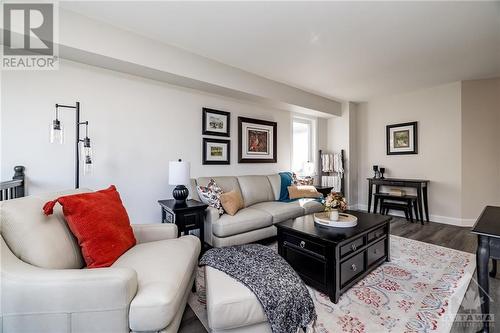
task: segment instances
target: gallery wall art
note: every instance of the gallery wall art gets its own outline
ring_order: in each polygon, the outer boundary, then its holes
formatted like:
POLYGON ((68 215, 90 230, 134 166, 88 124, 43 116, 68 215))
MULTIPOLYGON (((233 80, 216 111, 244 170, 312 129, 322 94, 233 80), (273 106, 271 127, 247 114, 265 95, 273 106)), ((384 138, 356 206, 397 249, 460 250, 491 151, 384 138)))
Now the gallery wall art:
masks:
POLYGON ((223 111, 207 108, 202 108, 202 134, 205 135, 223 136, 228 137, 230 136, 230 112, 223 111))
POLYGON ((277 163, 277 123, 269 121, 242 117, 238 117, 238 159, 239 163, 277 163))
POLYGON ((202 165, 217 165, 230 164, 230 140, 218 139, 207 138, 203 138, 203 152, 202 165))
POLYGON ((407 123, 402 123, 390 125, 386 126, 386 141, 387 155, 418 154, 418 129, 417 122, 409 122, 407 123))

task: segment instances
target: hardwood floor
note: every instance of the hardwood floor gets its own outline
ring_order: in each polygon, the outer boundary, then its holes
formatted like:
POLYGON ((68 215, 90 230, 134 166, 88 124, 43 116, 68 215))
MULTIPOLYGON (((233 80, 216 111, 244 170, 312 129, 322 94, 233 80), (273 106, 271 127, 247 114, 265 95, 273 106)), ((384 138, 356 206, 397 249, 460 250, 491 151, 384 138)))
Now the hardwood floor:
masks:
MULTIPOLYGON (((401 218, 395 217, 391 223, 391 234, 433 244, 451 248, 471 253, 475 253, 477 241, 477 237, 470 233, 470 228, 466 228, 454 226, 431 222, 424 225, 417 223, 409 223, 401 218)), ((468 313, 473 314, 480 312, 480 306, 477 288, 477 284, 475 283, 476 275, 474 275, 458 313, 468 313)), ((183 317, 179 331, 181 333, 203 333, 207 332, 197 318, 191 309, 187 306, 183 317)), ((490 306, 492 314, 496 317, 500 318, 500 307, 495 302, 496 299, 500 300, 500 281, 498 276, 494 279, 490 279, 490 295, 493 299, 490 306)), ((456 319, 450 331, 455 333, 476 332, 480 327, 478 323, 465 322, 461 322, 456 319)), ((491 331, 494 332, 495 328, 491 331)))

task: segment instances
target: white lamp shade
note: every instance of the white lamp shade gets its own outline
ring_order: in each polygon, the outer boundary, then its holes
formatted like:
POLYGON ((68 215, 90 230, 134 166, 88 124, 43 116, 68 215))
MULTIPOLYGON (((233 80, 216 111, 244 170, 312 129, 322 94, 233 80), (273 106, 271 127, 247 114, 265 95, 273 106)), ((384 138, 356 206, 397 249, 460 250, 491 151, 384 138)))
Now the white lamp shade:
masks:
POLYGON ((182 185, 186 186, 190 184, 190 162, 178 161, 169 161, 169 185, 182 185))

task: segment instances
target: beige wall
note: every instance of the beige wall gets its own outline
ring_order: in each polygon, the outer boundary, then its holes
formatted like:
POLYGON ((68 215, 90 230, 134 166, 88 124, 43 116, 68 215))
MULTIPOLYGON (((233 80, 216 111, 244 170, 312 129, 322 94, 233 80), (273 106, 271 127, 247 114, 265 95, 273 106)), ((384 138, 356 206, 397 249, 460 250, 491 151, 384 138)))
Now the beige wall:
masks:
POLYGON ((476 219, 486 205, 500 205, 500 79, 492 79, 490 80, 474 80, 462 82, 462 163, 462 216, 466 219, 476 219))
POLYGON ((461 83, 457 82, 410 93, 376 99, 358 105, 356 126, 358 154, 358 208, 367 209, 367 192, 368 188, 366 177, 373 177, 372 164, 386 167, 388 177, 412 178, 424 178, 430 180, 429 194, 431 221, 463 225, 461 217, 461 193, 462 186, 461 159, 461 83), (399 123, 417 120, 419 136, 419 153, 415 155, 386 155, 386 140, 385 135, 386 125, 399 123))

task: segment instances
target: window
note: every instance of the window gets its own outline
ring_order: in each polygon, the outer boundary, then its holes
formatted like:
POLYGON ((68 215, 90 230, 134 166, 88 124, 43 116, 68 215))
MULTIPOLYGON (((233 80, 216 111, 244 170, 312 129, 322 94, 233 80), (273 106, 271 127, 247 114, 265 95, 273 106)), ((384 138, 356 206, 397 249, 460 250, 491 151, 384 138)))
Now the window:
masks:
POLYGON ((314 167, 307 163, 313 160, 312 156, 313 136, 313 124, 312 120, 299 118, 293 118, 292 137, 293 142, 292 151, 292 170, 300 175, 307 176, 312 172, 314 167))

